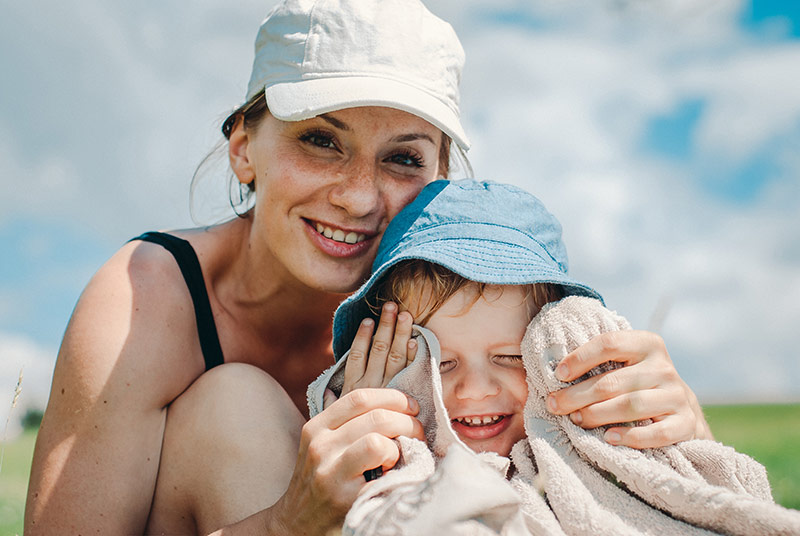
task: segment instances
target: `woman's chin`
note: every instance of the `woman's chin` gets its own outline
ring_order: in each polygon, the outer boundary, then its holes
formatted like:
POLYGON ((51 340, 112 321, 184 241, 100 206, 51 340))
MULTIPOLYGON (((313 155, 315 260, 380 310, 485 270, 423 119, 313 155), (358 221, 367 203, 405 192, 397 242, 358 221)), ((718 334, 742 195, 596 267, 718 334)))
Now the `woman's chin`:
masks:
POLYGON ((320 269, 306 277, 305 284, 311 288, 319 291, 334 294, 340 294, 344 296, 351 294, 357 290, 367 277, 367 273, 365 270, 363 276, 359 277, 354 275, 355 270, 341 270, 331 269, 326 271, 324 267, 320 267, 320 269))

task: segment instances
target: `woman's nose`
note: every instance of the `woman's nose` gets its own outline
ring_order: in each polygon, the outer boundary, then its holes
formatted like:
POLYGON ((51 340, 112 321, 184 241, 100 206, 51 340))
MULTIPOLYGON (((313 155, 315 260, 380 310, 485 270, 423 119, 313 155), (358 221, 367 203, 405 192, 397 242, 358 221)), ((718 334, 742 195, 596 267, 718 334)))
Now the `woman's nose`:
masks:
POLYGON ((461 373, 456 384, 455 394, 458 399, 469 400, 479 400, 499 394, 500 390, 500 383, 492 376, 491 372, 481 367, 462 367, 461 373))
POLYGON ((339 172, 340 178, 330 191, 329 200, 333 205, 341 207, 353 218, 361 218, 376 212, 381 207, 381 193, 379 181, 379 171, 374 163, 367 161, 368 159, 354 159, 339 172))

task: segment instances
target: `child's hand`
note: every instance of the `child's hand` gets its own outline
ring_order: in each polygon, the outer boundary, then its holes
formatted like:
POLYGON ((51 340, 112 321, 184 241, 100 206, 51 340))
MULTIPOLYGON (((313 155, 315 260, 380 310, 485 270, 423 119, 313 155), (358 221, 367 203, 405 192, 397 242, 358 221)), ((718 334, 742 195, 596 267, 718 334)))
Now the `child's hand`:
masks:
POLYGON ((622 362, 627 366, 595 376, 551 394, 547 402, 551 413, 562 415, 569 414, 574 423, 586 429, 612 424, 652 419, 653 423, 643 426, 609 428, 605 433, 606 441, 612 444, 640 448, 660 447, 691 439, 712 439, 712 435, 695 395, 679 376, 673 364, 662 339, 657 334, 641 331, 619 331, 604 334, 594 338, 563 358, 555 373, 561 381, 573 381, 595 367, 608 361, 622 362))
POLYGON ((362 322, 354 339, 346 365, 342 395, 359 388, 385 387, 394 376, 414 360, 418 343, 411 338, 413 319, 411 314, 405 311, 397 315, 397 304, 388 302, 383 306, 377 329, 373 338, 373 319, 366 319, 362 322))

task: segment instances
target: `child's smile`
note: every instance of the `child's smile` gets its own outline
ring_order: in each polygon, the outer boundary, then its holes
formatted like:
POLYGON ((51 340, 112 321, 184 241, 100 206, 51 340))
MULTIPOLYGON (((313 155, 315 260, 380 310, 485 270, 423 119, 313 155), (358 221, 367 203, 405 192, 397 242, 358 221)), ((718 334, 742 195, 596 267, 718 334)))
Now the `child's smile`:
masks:
POLYGON ((476 441, 489 439, 499 435, 505 431, 511 424, 511 419, 514 415, 496 415, 494 416, 482 416, 456 418, 451 421, 453 428, 460 437, 465 441, 467 439, 476 441))

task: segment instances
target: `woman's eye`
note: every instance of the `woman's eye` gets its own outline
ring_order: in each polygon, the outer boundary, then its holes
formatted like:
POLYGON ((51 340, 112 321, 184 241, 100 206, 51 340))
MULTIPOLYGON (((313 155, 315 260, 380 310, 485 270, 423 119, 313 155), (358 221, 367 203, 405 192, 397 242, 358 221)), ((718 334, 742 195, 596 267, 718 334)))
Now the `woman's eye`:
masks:
POLYGON ((456 367, 456 363, 454 360, 444 360, 446 361, 441 361, 439 365, 439 371, 440 373, 444 373, 449 371, 456 367))
POLYGON ((324 132, 312 131, 313 132, 308 132, 300 136, 300 140, 320 148, 335 149, 336 147, 332 136, 324 132))
POLYGON ((408 151, 403 151, 390 156, 388 160, 391 161, 390 162, 404 166, 408 166, 420 168, 424 166, 423 159, 418 155, 412 152, 408 151))

